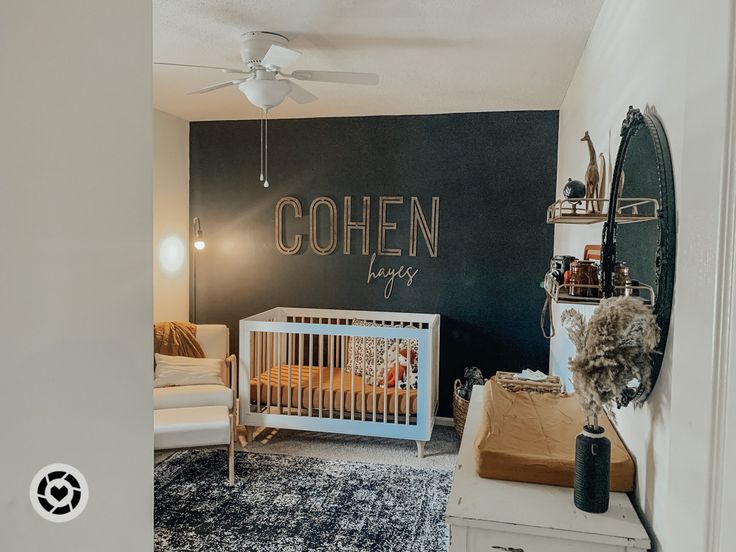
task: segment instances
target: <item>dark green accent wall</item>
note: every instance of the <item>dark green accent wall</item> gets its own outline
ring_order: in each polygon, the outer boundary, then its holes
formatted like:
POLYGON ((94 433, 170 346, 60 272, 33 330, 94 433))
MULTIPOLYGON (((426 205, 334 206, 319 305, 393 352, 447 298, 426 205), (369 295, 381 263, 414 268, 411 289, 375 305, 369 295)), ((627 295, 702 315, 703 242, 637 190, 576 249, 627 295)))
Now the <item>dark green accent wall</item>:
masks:
MULTIPOLYGON (((237 320, 276 306, 288 306, 438 313, 442 316, 440 395, 439 415, 451 416, 452 381, 469 365, 479 366, 488 377, 497 370, 547 369, 549 347, 538 326, 545 293, 537 285, 547 270, 553 247, 553 228, 545 223, 545 209, 554 199, 559 115, 555 110, 434 115, 276 120, 269 121, 269 189, 259 183, 259 121, 193 122, 190 128, 190 214, 201 218, 208 246, 197 258, 197 323, 225 323, 230 326, 233 350, 237 352, 237 320), (399 230, 389 234, 388 246, 403 248, 402 257, 378 257, 376 267, 410 265, 420 270, 410 288, 397 280, 390 300, 383 299, 384 282, 366 283, 370 257, 360 255, 357 233, 353 235, 352 255, 342 254, 342 204, 345 195, 353 196, 353 218, 359 218, 361 197, 372 197, 371 252, 377 249, 378 196, 405 196, 405 205, 389 207, 389 218, 398 222, 399 230), (338 205, 338 249, 330 256, 318 256, 309 249, 308 234, 299 254, 286 257, 275 247, 274 208, 279 198, 289 195, 301 199, 306 216, 313 198, 329 195, 338 205), (432 259, 420 237, 417 257, 408 257, 410 196, 417 196, 429 218, 432 195, 441 197, 439 255, 432 259)), ((307 218, 296 224, 288 210, 288 232, 308 233, 307 218)))

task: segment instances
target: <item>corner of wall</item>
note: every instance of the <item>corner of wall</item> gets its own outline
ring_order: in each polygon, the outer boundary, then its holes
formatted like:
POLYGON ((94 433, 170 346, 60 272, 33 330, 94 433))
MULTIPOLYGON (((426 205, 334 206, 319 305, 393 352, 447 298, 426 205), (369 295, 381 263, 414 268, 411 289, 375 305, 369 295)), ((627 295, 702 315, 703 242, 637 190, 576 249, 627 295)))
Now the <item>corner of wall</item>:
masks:
POLYGON ((154 236, 154 320, 188 320, 189 316, 189 122, 158 110, 154 110, 154 197, 153 202, 154 236))

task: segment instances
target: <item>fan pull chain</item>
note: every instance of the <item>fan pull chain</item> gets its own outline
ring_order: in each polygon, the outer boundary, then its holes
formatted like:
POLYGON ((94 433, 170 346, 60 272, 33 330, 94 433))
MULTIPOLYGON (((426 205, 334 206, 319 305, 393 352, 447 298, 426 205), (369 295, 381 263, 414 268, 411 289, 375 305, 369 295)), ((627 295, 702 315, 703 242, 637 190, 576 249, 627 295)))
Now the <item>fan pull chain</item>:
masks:
POLYGON ((264 140, 265 144, 264 153, 264 163, 265 171, 264 169, 265 179, 263 185, 265 188, 269 188, 268 175, 268 110, 264 110, 265 114, 265 127, 264 140))
POLYGON ((260 181, 262 182, 264 181, 263 160, 263 116, 260 119, 260 133, 259 131, 260 143, 259 160, 260 162, 260 181))

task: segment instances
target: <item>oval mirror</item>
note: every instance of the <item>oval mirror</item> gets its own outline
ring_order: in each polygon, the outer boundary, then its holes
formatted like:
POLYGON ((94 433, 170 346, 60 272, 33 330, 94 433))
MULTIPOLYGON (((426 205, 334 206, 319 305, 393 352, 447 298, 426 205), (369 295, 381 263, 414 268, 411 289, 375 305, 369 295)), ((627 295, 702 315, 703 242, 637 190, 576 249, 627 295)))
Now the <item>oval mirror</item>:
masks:
POLYGON ((660 343, 652 359, 652 380, 649 386, 634 381, 621 400, 622 405, 646 400, 655 384, 661 368, 669 329, 674 281, 676 245, 676 217, 673 173, 669 147, 662 123, 652 108, 644 112, 630 107, 621 129, 621 141, 615 163, 610 194, 608 218, 603 231, 601 274, 604 297, 625 294, 635 294, 651 304, 661 331, 660 343))

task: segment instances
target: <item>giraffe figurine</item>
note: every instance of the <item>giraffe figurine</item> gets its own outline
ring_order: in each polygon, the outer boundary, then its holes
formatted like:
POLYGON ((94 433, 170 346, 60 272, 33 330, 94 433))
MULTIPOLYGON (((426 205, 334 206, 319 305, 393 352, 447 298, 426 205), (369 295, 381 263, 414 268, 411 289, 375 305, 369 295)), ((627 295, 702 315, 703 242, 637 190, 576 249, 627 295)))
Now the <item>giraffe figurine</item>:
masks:
POLYGON ((589 163, 585 173, 584 181, 586 192, 586 211, 590 213, 599 213, 600 209, 597 201, 590 201, 598 198, 600 175, 598 165, 597 155, 588 131, 587 130, 581 140, 587 143, 589 154, 589 163))

